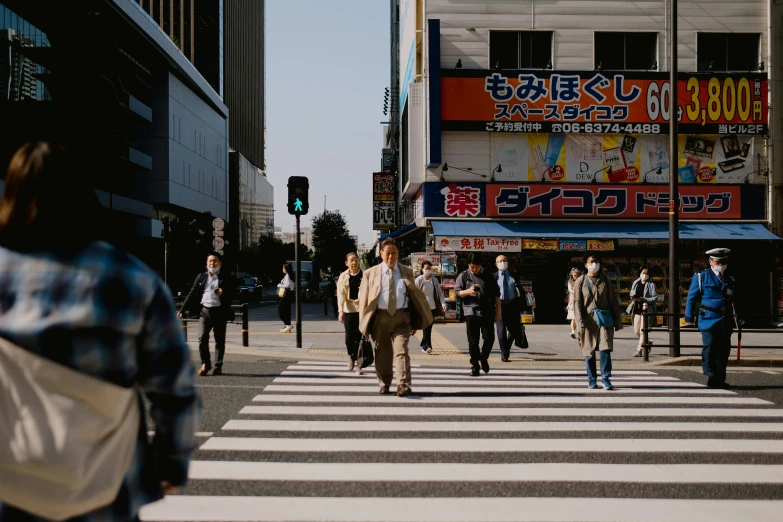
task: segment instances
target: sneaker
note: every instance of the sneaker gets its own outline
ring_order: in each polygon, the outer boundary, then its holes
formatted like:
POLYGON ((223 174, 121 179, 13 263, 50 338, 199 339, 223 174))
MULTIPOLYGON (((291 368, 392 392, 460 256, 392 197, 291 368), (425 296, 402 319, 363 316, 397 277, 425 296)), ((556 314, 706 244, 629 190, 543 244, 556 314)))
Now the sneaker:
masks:
POLYGON ((361 375, 363 374, 363 370, 360 364, 357 364, 355 370, 356 375, 361 375))
POLYGON ((577 337, 575 332, 573 330, 570 335, 570 336, 572 339, 576 339, 577 337))
POLYGON ((425 354, 428 354, 429 352, 427 347, 421 347, 421 351, 425 354))
POLYGON ((642 355, 642 350, 640 349, 634 353, 633 357, 641 357, 642 355))
POLYGON ((484 372, 485 373, 489 373, 490 369, 490 367, 487 359, 481 361, 481 368, 484 372))
POLYGON ((284 326, 283 328, 278 331, 282 333, 287 333, 288 326, 284 326))
POLYGON ((428 346, 426 350, 426 352, 428 355, 432 353, 432 347, 430 346, 428 346))
POLYGON ((349 372, 354 370, 355 365, 355 361, 351 359, 349 359, 347 371, 348 370, 349 372))
POLYGON ((607 378, 602 378, 602 383, 604 387, 605 390, 613 390, 613 386, 609 379, 607 378))
POLYGON ((591 389, 595 389, 597 388, 597 384, 596 381, 590 380, 588 383, 588 388, 591 389))
POLYGON ((293 332, 295 326, 291 325, 286 328, 285 333, 289 333, 293 332))

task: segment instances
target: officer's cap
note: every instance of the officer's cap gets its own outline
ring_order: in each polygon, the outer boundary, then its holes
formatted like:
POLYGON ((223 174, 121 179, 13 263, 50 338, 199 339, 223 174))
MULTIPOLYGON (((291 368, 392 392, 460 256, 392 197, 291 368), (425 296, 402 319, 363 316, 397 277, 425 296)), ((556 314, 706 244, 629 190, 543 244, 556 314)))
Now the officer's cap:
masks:
POLYGON ((712 259, 718 260, 722 260, 726 259, 731 250, 727 248, 717 248, 707 251, 706 253, 712 259))

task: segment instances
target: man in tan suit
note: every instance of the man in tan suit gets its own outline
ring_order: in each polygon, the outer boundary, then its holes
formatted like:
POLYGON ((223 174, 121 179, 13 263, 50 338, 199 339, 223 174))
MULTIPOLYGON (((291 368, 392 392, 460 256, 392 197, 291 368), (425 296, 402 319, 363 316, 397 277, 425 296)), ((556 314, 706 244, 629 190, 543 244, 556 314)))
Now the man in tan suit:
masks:
POLYGON ((408 344, 411 335, 432 323, 432 315, 424 294, 415 286, 413 270, 409 267, 397 263, 399 253, 396 243, 393 239, 385 239, 381 245, 381 255, 382 263, 365 271, 359 294, 360 331, 365 335, 370 335, 376 344, 375 366, 381 394, 388 394, 393 374, 392 361, 393 356, 397 377, 397 395, 401 397, 411 394, 411 376, 408 344))

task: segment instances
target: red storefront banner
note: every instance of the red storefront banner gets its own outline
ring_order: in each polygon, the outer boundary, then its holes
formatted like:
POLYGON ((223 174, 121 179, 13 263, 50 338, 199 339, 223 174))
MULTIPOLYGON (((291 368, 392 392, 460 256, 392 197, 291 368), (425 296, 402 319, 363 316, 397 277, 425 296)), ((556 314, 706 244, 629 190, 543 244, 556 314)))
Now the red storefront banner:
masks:
MULTIPOLYGON (((593 185, 556 186, 548 184, 486 184, 486 217, 571 218, 595 217, 632 219, 649 218, 664 218, 668 216, 669 202, 669 192, 667 186, 618 186, 604 187, 593 185)), ((741 219, 741 186, 680 186, 680 217, 684 219, 741 219)))
MULTIPOLYGON (((584 72, 453 70, 441 70, 442 130, 539 133, 652 134, 668 133, 670 96, 669 74, 597 71, 584 72)), ((678 82, 678 99, 682 114, 678 130, 683 133, 736 134, 766 134, 768 120, 767 75, 758 73, 680 74, 678 82)))

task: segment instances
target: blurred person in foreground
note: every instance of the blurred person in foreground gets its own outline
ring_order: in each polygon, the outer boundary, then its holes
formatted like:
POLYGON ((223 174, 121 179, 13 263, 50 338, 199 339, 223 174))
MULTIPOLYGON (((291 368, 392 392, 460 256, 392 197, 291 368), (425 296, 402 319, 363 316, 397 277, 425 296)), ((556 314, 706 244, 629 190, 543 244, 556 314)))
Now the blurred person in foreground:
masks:
POLYGON ((6 356, 0 384, 4 398, 0 408, 0 522, 32 522, 68 517, 70 522, 137 522, 140 508, 185 485, 201 406, 194 384, 194 369, 169 290, 157 275, 136 258, 100 240, 97 226, 105 219, 93 189, 87 184, 83 172, 61 146, 39 141, 20 147, 10 162, 0 208, 0 342, 6 356), (49 469, 55 459, 40 457, 40 448, 48 448, 64 460, 81 450, 87 456, 114 434, 115 426, 79 422, 63 427, 72 411, 113 415, 119 406, 109 396, 128 398, 120 420, 125 432, 123 451, 104 454, 104 459, 85 458, 83 463, 96 475, 114 477, 113 487, 103 487, 103 496, 83 495, 78 508, 76 491, 91 479, 93 489, 102 486, 75 466, 61 468, 62 476, 49 469), (39 392, 34 401, 14 401, 13 390, 31 382, 39 392), (155 434, 149 443, 141 391, 149 399, 155 434), (89 383, 91 390, 104 390, 110 393, 87 393, 86 387, 60 385, 52 375, 67 377, 68 382, 89 383), (48 481, 47 487, 14 489, 20 477, 30 481, 48 481), (15 360, 34 360, 37 371, 24 375, 25 367, 13 367, 15 360), (26 510, 18 509, 20 494, 28 500, 26 510), (40 447, 27 444, 37 434, 40 447), (49 375, 39 370, 48 366, 49 375))

